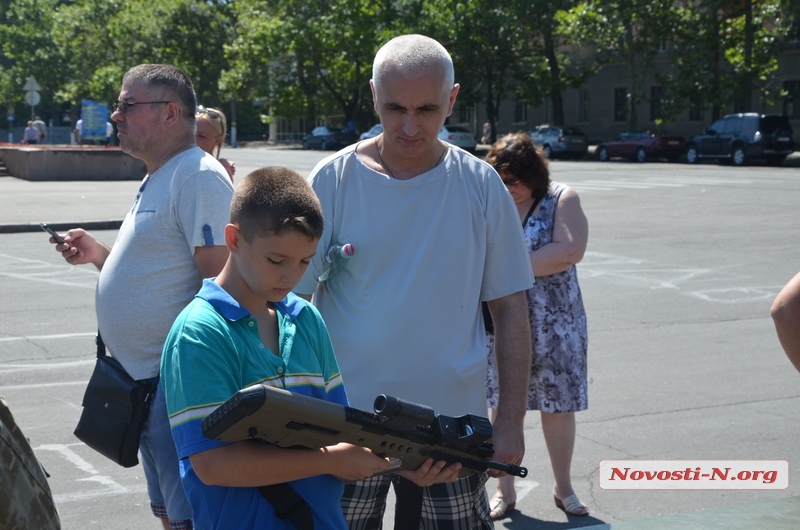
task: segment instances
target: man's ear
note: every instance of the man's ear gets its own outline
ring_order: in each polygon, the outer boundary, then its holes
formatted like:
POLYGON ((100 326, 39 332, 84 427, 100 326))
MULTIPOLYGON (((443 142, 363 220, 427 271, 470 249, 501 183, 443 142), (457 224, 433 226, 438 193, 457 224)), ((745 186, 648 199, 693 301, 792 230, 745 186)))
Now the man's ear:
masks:
POLYGON ((448 109, 447 116, 450 116, 452 112, 460 86, 457 82, 453 87, 450 93, 449 98, 448 105, 449 105, 448 109))
POLYGON ((369 82, 373 100, 373 106, 375 113, 379 113, 378 103, 377 98, 376 90, 373 79, 370 79, 370 82, 369 82))
POLYGON ((238 254, 239 246, 241 240, 241 236, 240 232, 238 228, 235 224, 228 224, 225 228, 225 242, 228 249, 231 254, 238 254))
POLYGON ((165 122, 166 126, 169 128, 176 126, 180 121, 180 109, 179 105, 175 102, 170 101, 169 103, 165 104, 167 111, 165 122))

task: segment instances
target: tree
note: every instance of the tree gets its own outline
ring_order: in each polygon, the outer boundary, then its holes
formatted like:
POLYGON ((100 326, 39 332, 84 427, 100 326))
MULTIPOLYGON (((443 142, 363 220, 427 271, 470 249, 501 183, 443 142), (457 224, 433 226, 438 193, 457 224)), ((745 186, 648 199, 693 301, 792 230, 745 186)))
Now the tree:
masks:
POLYGON ((45 105, 52 99, 52 95, 59 82, 62 70, 62 62, 52 41, 51 34, 54 22, 53 16, 56 9, 62 2, 55 0, 16 0, 2 3, 2 15, 4 24, 0 24, 0 64, 2 68, 0 75, 0 100, 10 104, 21 102, 24 96, 22 88, 26 80, 33 75, 43 89, 41 106, 45 105))
POLYGON ((771 76, 777 69, 777 54, 783 41, 790 31, 792 20, 784 15, 780 2, 775 0, 733 2, 725 0, 704 0, 686 7, 682 6, 674 8, 679 20, 673 34, 671 59, 676 73, 661 77, 675 96, 675 111, 679 111, 690 99, 711 107, 711 121, 718 119, 726 109, 750 110, 753 89, 757 90, 762 101, 766 101, 778 95, 780 88, 771 83, 771 76))
POLYGON ((244 0, 235 4, 238 18, 244 28, 240 36, 228 50, 233 66, 223 77, 223 83, 233 84, 235 80, 247 96, 266 99, 275 113, 289 118, 304 116, 310 128, 319 114, 338 115, 343 124, 356 117, 363 119, 371 105, 369 86, 372 61, 376 48, 377 20, 379 13, 374 3, 366 0, 274 0, 267 2, 244 0))
POLYGON ((84 97, 106 100, 116 100, 122 76, 127 69, 140 63, 169 63, 184 69, 193 81, 199 100, 209 105, 220 101, 218 82, 220 73, 226 65, 222 45, 228 41, 231 24, 229 10, 225 5, 197 4, 189 0, 132 0, 125 2, 117 0, 84 0, 60 8, 56 14, 53 38, 68 68, 62 86, 61 97, 65 100, 76 101, 84 97))
POLYGON ((639 128, 638 105, 645 98, 644 83, 647 73, 653 71, 653 61, 662 44, 665 27, 670 27, 669 8, 673 0, 590 0, 579 4, 563 15, 561 20, 564 25, 563 34, 568 36, 576 43, 597 49, 594 59, 598 68, 608 64, 620 64, 626 67, 629 84, 627 111, 629 128, 639 128))
POLYGON ((570 36, 564 32, 563 21, 568 12, 575 4, 575 0, 535 0, 519 4, 518 11, 520 17, 524 22, 525 38, 529 44, 529 51, 523 55, 521 74, 517 76, 520 83, 518 91, 530 104, 537 105, 549 98, 553 109, 553 122, 558 125, 564 125, 563 91, 567 88, 579 88, 593 72, 592 64, 584 65, 572 61, 564 49, 570 41, 570 36))

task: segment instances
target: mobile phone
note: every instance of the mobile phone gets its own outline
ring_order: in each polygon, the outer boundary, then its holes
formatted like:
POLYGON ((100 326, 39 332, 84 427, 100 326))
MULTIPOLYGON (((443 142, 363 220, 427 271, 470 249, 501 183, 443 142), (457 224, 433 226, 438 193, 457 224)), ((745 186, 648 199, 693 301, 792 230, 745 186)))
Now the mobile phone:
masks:
POLYGON ((45 223, 40 223, 39 225, 43 230, 47 232, 60 244, 70 244, 65 240, 59 235, 51 228, 45 223))

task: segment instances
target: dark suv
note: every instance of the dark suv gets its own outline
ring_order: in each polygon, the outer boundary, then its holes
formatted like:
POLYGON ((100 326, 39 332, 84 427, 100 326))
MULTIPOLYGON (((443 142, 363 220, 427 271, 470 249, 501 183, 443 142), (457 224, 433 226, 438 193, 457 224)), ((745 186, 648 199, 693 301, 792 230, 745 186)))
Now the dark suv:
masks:
POLYGON ((727 115, 716 121, 700 135, 696 136, 687 142, 686 161, 691 164, 697 163, 702 158, 730 159, 735 166, 742 166, 752 158, 764 158, 771 164, 780 165, 786 157, 794 151, 793 130, 787 118, 781 115, 762 115, 755 113, 741 113, 727 115))

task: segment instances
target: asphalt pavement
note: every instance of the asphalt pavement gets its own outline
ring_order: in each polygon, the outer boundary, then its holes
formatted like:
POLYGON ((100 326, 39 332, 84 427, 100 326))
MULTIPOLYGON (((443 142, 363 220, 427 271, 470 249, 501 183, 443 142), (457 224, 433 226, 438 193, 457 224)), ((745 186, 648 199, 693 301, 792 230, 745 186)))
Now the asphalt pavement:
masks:
MULTIPOLYGON (((529 413, 525 425, 527 479, 517 481, 518 509, 496 527, 517 530, 558 530, 641 520, 659 516, 777 501, 800 495, 800 467, 796 466, 800 433, 800 377, 782 353, 768 311, 779 289, 800 269, 800 169, 793 164, 783 168, 616 162, 585 161, 552 161, 551 176, 576 188, 590 223, 589 247, 578 269, 589 321, 589 410, 577 414, 577 437, 572 473, 575 490, 592 511, 590 517, 568 517, 554 506, 551 491, 553 479, 537 413, 529 413), (785 490, 609 490, 599 486, 599 463, 605 460, 727 460, 788 460, 790 477, 785 490)), ((95 329, 93 295, 96 273, 91 266, 70 267, 53 251, 37 224, 42 221, 60 228, 82 226, 97 230, 101 239, 112 244, 116 232, 110 228, 124 217, 140 183, 136 182, 30 182, 0 176, 0 390, 48 471, 65 530, 91 528, 159 528, 149 512, 140 465, 129 470, 113 465, 78 442, 71 434, 80 411, 80 400, 93 364, 91 338, 95 329)), ((295 149, 249 148, 222 151, 237 164, 237 178, 262 165, 284 165, 306 175, 326 153, 295 149)))

